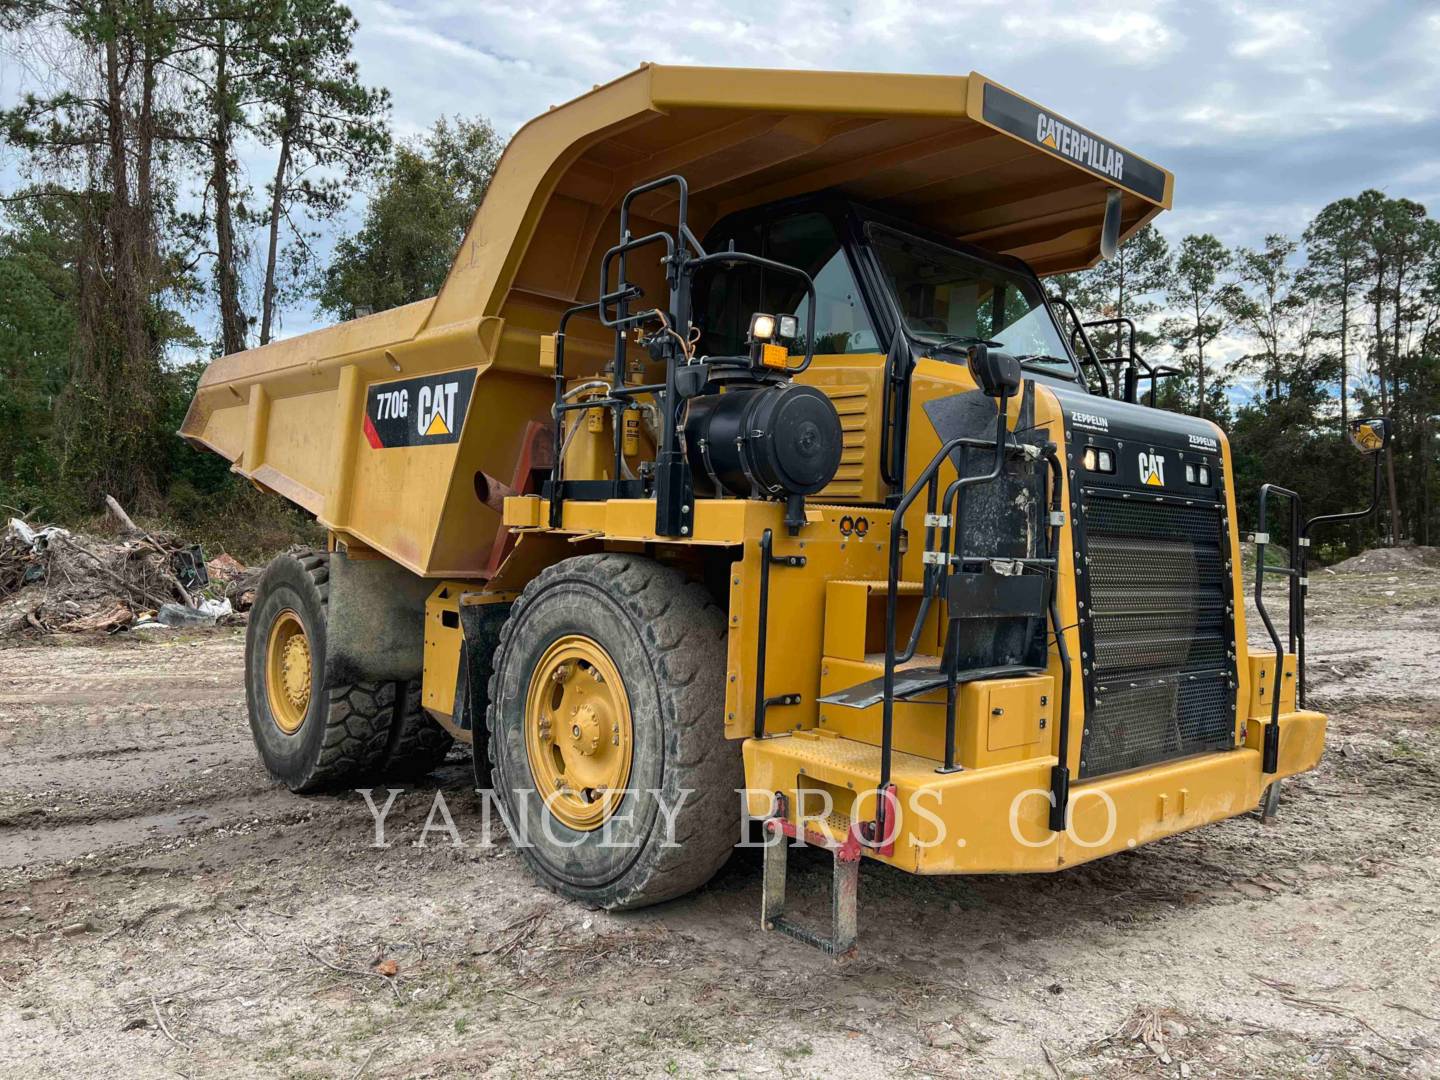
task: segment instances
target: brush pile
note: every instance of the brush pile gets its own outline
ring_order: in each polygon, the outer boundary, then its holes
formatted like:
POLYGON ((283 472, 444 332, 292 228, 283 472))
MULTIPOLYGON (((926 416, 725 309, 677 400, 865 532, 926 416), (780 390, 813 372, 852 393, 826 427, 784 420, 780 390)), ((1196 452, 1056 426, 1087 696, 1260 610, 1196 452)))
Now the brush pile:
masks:
POLYGON ((91 536, 52 526, 37 529, 13 517, 0 532, 0 639, 56 633, 115 632, 120 630, 205 625, 234 618, 234 612, 248 608, 258 570, 251 570, 224 554, 207 564, 199 548, 168 534, 148 532, 136 526, 116 503, 110 508, 120 527, 117 537, 91 536))

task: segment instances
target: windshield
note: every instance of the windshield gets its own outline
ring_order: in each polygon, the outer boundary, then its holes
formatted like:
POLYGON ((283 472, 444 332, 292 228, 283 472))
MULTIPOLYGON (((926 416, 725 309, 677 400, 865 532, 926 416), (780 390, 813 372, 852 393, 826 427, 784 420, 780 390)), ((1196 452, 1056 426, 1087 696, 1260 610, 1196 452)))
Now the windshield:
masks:
POLYGON ((910 335, 934 347, 959 347, 980 340, 997 341, 1027 367, 1074 379, 1077 373, 1034 279, 993 266, 959 251, 873 223, 867 226, 867 235, 910 335))

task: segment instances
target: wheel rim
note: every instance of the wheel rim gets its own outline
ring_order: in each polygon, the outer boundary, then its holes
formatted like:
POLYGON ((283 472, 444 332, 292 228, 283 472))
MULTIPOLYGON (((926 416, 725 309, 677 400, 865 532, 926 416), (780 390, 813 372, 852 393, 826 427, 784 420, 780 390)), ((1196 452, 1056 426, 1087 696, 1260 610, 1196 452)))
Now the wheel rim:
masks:
POLYGON ((277 727, 285 734, 291 735, 298 731, 304 722, 310 702, 313 667, 308 637, 299 615, 293 609, 285 609, 277 615, 270 628, 267 646, 267 670, 266 689, 271 715, 277 727))
POLYGON ((571 830, 592 831, 604 823, 622 800, 631 769, 633 746, 633 728, 628 697, 616 666, 601 645, 582 635, 568 635, 554 642, 542 656, 531 677, 524 719, 526 751, 535 787, 552 815, 571 830))

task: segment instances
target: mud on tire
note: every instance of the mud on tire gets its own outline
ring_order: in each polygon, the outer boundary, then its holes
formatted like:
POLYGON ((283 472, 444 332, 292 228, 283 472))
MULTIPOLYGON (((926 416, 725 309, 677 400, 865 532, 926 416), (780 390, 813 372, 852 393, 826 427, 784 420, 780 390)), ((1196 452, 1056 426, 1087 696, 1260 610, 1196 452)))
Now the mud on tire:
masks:
POLYGON ((571 558, 548 568, 527 586, 503 626, 489 687, 487 716, 492 785, 511 822, 524 829, 527 843, 518 846, 533 872, 553 891, 591 905, 613 909, 644 907, 699 888, 724 864, 740 834, 741 748, 723 734, 726 620, 705 589, 655 561, 635 555, 611 553, 571 558), (532 672, 552 642, 582 634, 602 646, 620 673, 632 718, 633 748, 626 794, 602 829, 574 831, 546 811, 527 757, 524 717, 532 672), (652 788, 673 812, 673 826, 667 827, 652 788))
POLYGON ((299 794, 331 788, 366 777, 383 761, 387 753, 396 712, 396 684, 392 682, 359 683, 325 686, 326 613, 329 589, 328 555, 316 551, 281 555, 270 563, 260 581, 246 634, 246 684, 249 719, 256 748, 269 774, 299 794), (298 729, 287 733, 271 707, 267 655, 272 627, 290 612, 301 623, 311 659, 308 702, 298 729))

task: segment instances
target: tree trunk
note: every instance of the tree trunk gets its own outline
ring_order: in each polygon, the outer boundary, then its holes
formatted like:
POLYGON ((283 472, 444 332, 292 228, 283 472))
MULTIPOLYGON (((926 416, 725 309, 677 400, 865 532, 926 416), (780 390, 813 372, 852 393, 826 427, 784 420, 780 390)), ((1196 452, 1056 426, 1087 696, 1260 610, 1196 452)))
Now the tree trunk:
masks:
MULTIPOLYGON (((1389 369, 1385 357, 1385 335, 1383 329, 1383 311, 1385 302, 1384 275, 1386 267, 1382 259, 1377 270, 1374 298, 1374 323, 1376 358, 1382 412, 1387 419, 1391 419, 1391 397, 1389 389, 1389 369)), ((1389 542, 1393 547, 1399 540, 1400 521, 1394 465, 1394 453, 1393 448, 1385 452, 1385 461, 1389 508, 1391 520, 1389 542)))
POLYGON ((236 245, 232 211, 231 156, 232 132, 230 118, 230 94, 226 19, 221 18, 217 25, 215 47, 214 125, 211 142, 212 160, 212 185, 215 197, 216 275, 220 309, 222 349, 225 354, 244 351, 246 322, 240 303, 236 245))
POLYGON ((1203 419, 1205 415, 1206 402, 1205 389, 1205 362, 1203 348, 1203 314, 1197 294, 1195 305, 1197 360, 1198 401, 1197 406, 1197 416, 1203 419))
POLYGON ((268 244, 266 268, 263 290, 260 342, 261 346, 270 343, 273 325, 275 305, 279 227, 290 157, 290 143, 294 127, 287 108, 287 122, 281 138, 279 154, 272 192, 272 200, 268 234, 268 244))
POLYGON ((1346 437, 1348 430, 1348 341, 1349 323, 1350 267, 1348 257, 1342 261, 1341 276, 1340 372, 1341 437, 1346 437))

